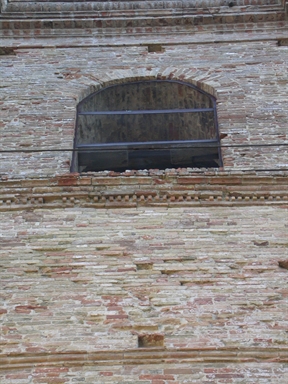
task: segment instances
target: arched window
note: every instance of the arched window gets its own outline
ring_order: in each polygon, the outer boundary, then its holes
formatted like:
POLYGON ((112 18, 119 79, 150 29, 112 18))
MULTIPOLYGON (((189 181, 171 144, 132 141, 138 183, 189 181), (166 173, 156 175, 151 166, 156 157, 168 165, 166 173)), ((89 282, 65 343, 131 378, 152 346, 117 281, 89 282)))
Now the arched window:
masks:
POLYGON ((71 170, 80 172, 110 170, 122 172, 128 169, 148 169, 155 168, 160 169, 186 167, 218 167, 222 164, 219 149, 219 138, 217 125, 216 104, 214 97, 192 85, 178 81, 170 80, 146 80, 109 86, 90 95, 80 102, 77 108, 77 123, 74 144, 75 151, 71 170))

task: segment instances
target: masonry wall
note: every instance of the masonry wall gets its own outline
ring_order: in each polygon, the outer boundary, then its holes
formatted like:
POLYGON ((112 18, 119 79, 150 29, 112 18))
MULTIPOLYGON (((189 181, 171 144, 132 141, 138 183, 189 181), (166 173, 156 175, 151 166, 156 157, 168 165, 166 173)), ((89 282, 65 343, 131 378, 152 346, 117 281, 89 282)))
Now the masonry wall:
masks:
POLYGON ((0 384, 73 384, 77 383, 190 384, 247 384, 286 384, 288 379, 287 314, 288 249, 287 100, 288 83, 287 70, 288 55, 285 4, 278 1, 235 1, 231 7, 224 1, 199 1, 196 5, 190 2, 128 2, 54 2, 2 1, 0 20, 2 44, 0 48, 1 104, 0 137, 0 288, 2 300, 0 304, 0 384), (143 79, 177 79, 194 85, 216 97, 223 162, 221 169, 180 169, 126 171, 121 174, 110 171, 84 174, 70 173, 77 104, 91 93, 105 86, 143 79))
POLYGON ((1 343, 7 357, 3 359, 2 383, 73 383, 77 382, 100 383, 239 383, 285 383, 288 377, 287 362, 287 269, 279 267, 279 261, 287 258, 287 211, 282 207, 264 206, 256 208, 247 206, 224 209, 220 207, 178 208, 152 208, 97 210, 92 208, 40 209, 1 213, 1 283, 5 301, 1 307, 2 327, 1 343), (138 336, 153 337, 144 348, 138 348, 138 336), (27 369, 27 357, 37 368, 27 369))
POLYGON ((76 111, 77 103, 94 90, 105 85, 132 80, 155 78, 170 78, 179 79, 196 84, 213 94, 217 99, 217 106, 223 159, 225 169, 279 169, 287 167, 287 147, 260 147, 256 145, 278 144, 287 139, 287 62, 288 48, 277 46, 277 40, 266 41, 209 43, 205 44, 167 44, 163 53, 148 53, 145 46, 133 46, 91 47, 55 48, 47 47, 41 48, 17 49, 14 56, 1 56, 2 97, 1 150, 10 150, 57 149, 59 152, 15 153, 1 153, 1 174, 18 177, 30 177, 69 173, 72 153, 63 151, 73 147, 76 111), (239 148, 238 145, 255 145, 250 147, 239 148))

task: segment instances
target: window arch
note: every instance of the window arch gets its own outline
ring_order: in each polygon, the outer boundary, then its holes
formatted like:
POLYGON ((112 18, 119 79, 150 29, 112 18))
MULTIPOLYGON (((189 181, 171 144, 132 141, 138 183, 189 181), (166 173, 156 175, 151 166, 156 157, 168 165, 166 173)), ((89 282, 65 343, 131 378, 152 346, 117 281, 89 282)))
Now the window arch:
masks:
POLYGON ((72 163, 72 171, 84 172, 91 171, 112 170, 121 172, 130 169, 147 169, 156 168, 160 169, 186 167, 218 167, 222 165, 220 151, 215 98, 193 85, 174 80, 147 80, 126 83, 109 86, 91 94, 79 103, 77 107, 77 119, 74 146, 75 150, 72 163))

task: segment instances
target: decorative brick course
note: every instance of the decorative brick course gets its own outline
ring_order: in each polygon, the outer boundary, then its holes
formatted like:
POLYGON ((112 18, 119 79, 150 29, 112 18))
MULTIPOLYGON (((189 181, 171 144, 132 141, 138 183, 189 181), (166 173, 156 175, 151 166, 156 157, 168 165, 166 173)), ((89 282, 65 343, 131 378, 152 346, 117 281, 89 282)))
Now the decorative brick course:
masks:
POLYGON ((2 7, 0 17, 3 29, 8 29, 16 36, 18 31, 32 30, 37 35, 44 29, 60 31, 64 29, 89 29, 100 28, 103 32, 109 28, 122 28, 127 29, 132 28, 161 28, 169 26, 185 27, 224 24, 250 23, 278 21, 285 20, 285 3, 280 0, 236 0, 230 3, 226 0, 194 1, 119 1, 115 2, 103 1, 63 1, 39 1, 35 2, 25 1, 10 1, 2 0, 2 7))
POLYGON ((32 208, 83 207, 104 208, 148 206, 170 207, 177 206, 239 206, 275 205, 288 204, 288 177, 287 173, 271 176, 248 175, 244 173, 235 175, 223 172, 216 173, 210 172, 200 174, 187 171, 186 176, 183 169, 180 175, 163 173, 156 176, 151 175, 141 176, 96 176, 82 176, 75 174, 64 175, 55 179, 29 180, 11 180, 1 181, 2 188, 0 194, 0 211, 13 210, 28 210, 32 208))

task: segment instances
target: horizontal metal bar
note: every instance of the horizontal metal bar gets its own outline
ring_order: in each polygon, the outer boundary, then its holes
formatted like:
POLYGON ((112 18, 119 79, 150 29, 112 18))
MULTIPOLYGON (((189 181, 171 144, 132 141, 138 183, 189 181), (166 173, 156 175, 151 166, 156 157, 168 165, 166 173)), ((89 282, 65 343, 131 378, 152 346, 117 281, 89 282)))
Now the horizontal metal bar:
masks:
POLYGON ((202 108, 198 109, 176 109, 154 110, 134 110, 112 111, 106 111, 84 112, 78 112, 78 115, 126 115, 147 114, 156 114, 187 113, 212 112, 213 110, 214 112, 214 108, 202 108))
POLYGON ((118 150, 130 148, 130 149, 134 148, 138 149, 143 148, 149 148, 153 149, 157 148, 161 149, 168 148, 183 148, 204 147, 202 148, 210 147, 214 147, 216 148, 220 145, 216 139, 214 140, 204 140, 168 141, 160 141, 142 142, 136 143, 138 142, 111 143, 95 144, 85 144, 77 145, 76 149, 80 151, 82 150, 86 151, 90 149, 93 150, 99 150, 116 149, 118 150))
MULTIPOLYGON (((79 150, 81 150, 79 146, 75 148, 46 148, 41 148, 19 149, 4 149, 0 150, 0 153, 25 153, 58 152, 79 152, 79 150)), ((288 147, 288 142, 286 143, 254 144, 241 144, 223 145, 222 146, 220 142, 216 145, 219 148, 257 148, 261 147, 265 148, 270 147, 288 147)), ((209 148, 212 146, 203 144, 202 144, 196 147, 198 148, 209 148)), ((190 149, 190 145, 185 146, 190 149)), ((185 148, 184 144, 182 148, 185 148)), ((86 149, 89 150, 89 147, 86 149)))

